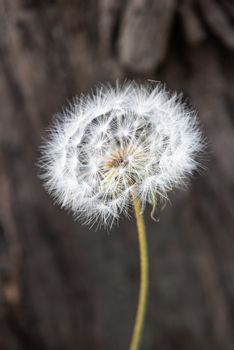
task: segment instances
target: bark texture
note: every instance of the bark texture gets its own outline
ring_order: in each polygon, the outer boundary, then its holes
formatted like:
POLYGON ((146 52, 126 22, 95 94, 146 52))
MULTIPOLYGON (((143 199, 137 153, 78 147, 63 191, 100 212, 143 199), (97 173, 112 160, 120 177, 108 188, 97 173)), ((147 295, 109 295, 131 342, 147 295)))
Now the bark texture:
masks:
POLYGON ((163 80, 170 88, 183 91, 198 111, 209 144, 207 169, 202 176, 195 176, 189 191, 177 193, 171 197, 172 204, 160 213, 160 223, 155 223, 146 215, 151 263, 151 280, 149 308, 141 350, 157 349, 166 350, 230 350, 234 348, 234 174, 234 115, 234 5, 232 0, 117 0, 0 0, 0 104, 1 108, 0 127, 0 350, 10 350, 127 349, 135 316, 139 278, 138 247, 134 221, 125 220, 108 235, 104 231, 96 232, 73 221, 72 217, 52 204, 52 200, 44 191, 37 177, 35 165, 41 138, 52 117, 73 95, 88 91, 95 83, 127 78, 163 80))

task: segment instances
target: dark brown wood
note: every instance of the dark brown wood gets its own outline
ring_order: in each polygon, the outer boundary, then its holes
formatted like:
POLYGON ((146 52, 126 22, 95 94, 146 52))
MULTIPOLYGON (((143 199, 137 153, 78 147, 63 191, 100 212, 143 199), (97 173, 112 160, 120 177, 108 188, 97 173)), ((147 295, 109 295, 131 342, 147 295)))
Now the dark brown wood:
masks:
POLYGON ((208 142, 208 152, 204 163, 207 169, 195 176, 188 191, 179 191, 171 196, 171 203, 159 215, 159 223, 153 222, 146 211, 151 268, 150 305, 141 349, 182 350, 230 350, 234 348, 234 150, 233 104, 234 98, 234 8, 232 0, 156 0, 98 0, 59 0, 0 0, 0 104, 1 108, 0 129, 0 350, 9 350, 128 349, 136 308, 139 277, 137 239, 133 221, 124 220, 109 233, 92 230, 73 221, 72 217, 56 206, 42 188, 35 165, 42 136, 52 117, 74 95, 87 91, 99 82, 128 78, 163 80, 170 88, 182 91, 197 110, 208 142))

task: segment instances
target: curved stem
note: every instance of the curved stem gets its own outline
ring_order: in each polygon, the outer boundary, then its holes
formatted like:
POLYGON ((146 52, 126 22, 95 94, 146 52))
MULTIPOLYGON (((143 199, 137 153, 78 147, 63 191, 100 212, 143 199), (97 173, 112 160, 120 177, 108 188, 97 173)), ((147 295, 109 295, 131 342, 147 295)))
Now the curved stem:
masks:
POLYGON ((139 348, 141 338, 144 324, 146 310, 148 290, 148 279, 149 281, 148 274, 148 253, 146 235, 145 225, 143 216, 141 212, 141 208, 139 200, 134 195, 133 200, 134 206, 137 225, 139 242, 140 256, 140 266, 141 270, 140 283, 140 288, 138 305, 136 318, 130 348, 130 350, 138 350, 139 348))

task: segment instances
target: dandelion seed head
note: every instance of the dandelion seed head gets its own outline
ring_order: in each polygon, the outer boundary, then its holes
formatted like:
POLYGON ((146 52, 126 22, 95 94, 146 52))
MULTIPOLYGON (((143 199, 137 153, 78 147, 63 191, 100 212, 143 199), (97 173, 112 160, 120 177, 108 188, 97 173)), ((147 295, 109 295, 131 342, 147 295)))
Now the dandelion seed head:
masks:
POLYGON ((198 125, 195 112, 188 109, 176 94, 171 94, 159 84, 138 85, 134 83, 127 83, 120 87, 117 83, 114 88, 109 86, 100 86, 94 94, 77 98, 69 108, 60 114, 51 128, 49 138, 42 147, 42 155, 40 160, 41 174, 47 189, 62 206, 72 211, 76 217, 82 218, 88 223, 99 221, 110 226, 122 213, 127 215, 133 194, 139 197, 143 208, 148 201, 153 207, 158 199, 166 199, 170 190, 184 185, 188 178, 199 165, 197 157, 204 148, 204 143, 198 125))

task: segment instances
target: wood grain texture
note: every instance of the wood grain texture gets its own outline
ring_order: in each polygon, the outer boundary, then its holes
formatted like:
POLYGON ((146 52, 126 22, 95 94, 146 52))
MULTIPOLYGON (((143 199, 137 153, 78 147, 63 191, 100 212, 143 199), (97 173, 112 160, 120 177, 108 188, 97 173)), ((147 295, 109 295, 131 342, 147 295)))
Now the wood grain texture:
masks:
POLYGON ((142 349, 181 350, 230 350, 234 348, 234 229, 234 151, 234 119, 233 115, 234 99, 234 8, 232 0, 185 0, 129 1, 95 0, 0 0, 0 216, 0 350, 11 350, 126 349, 129 343, 136 309, 139 272, 137 239, 134 221, 124 220, 108 234, 103 231, 98 232, 73 221, 71 216, 52 204, 51 198, 45 193, 37 176, 36 161, 39 154, 38 147, 54 113, 60 111, 63 105, 76 94, 87 91, 99 82, 128 78, 163 80, 170 88, 183 91, 197 110, 208 142, 208 153, 205 162, 207 169, 201 176, 196 173, 189 191, 172 194, 171 203, 159 215, 160 223, 153 223, 146 211, 151 271, 150 298, 142 349))

